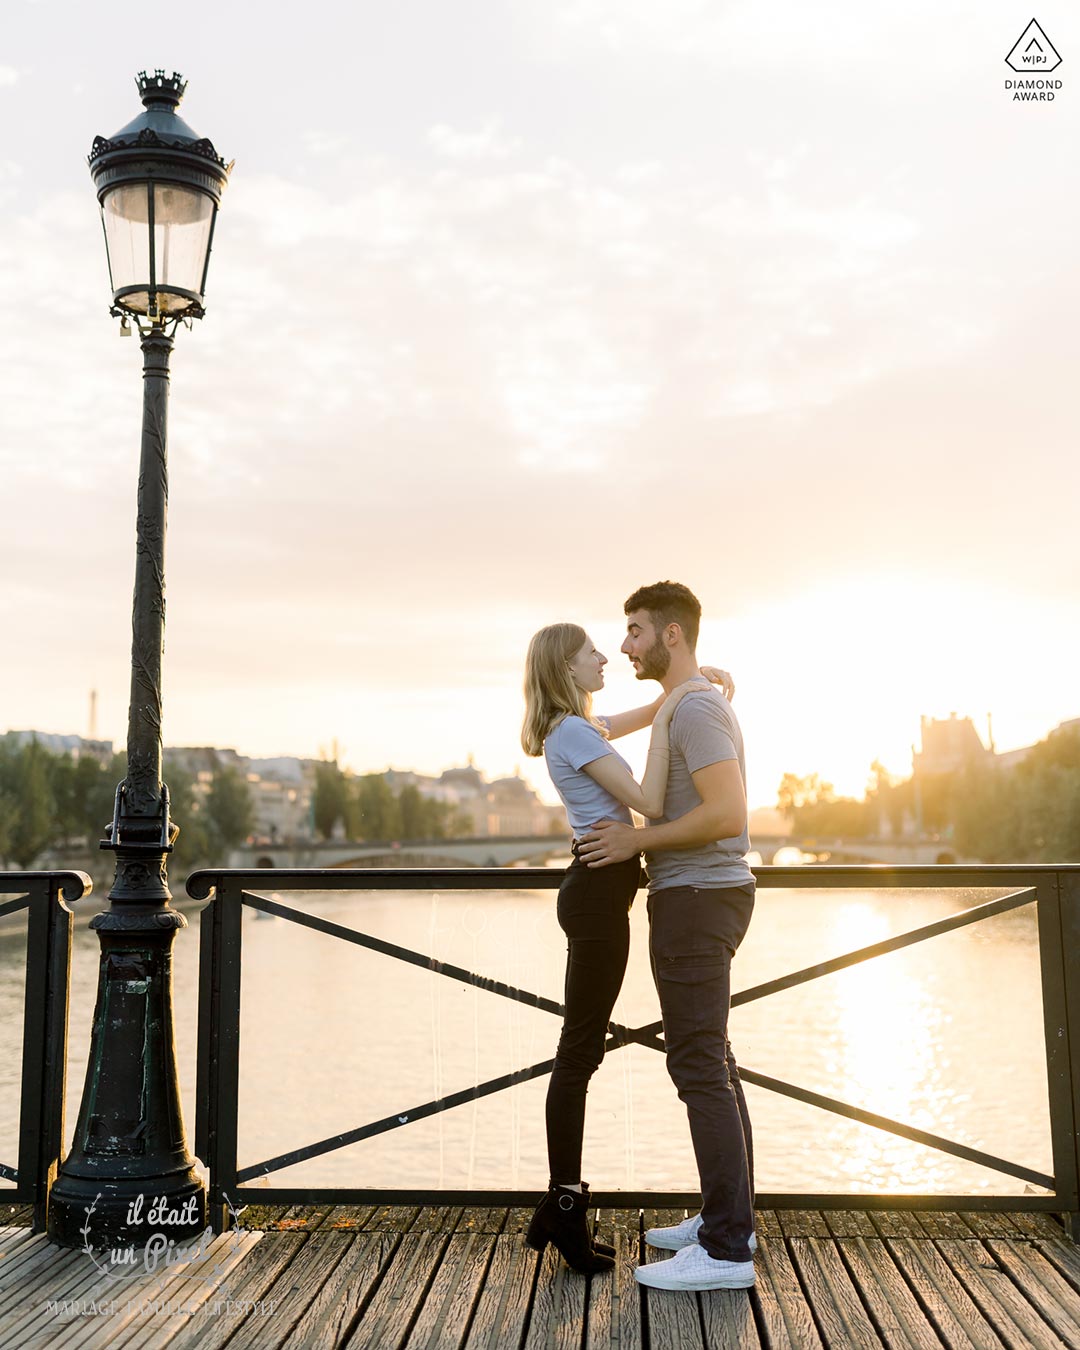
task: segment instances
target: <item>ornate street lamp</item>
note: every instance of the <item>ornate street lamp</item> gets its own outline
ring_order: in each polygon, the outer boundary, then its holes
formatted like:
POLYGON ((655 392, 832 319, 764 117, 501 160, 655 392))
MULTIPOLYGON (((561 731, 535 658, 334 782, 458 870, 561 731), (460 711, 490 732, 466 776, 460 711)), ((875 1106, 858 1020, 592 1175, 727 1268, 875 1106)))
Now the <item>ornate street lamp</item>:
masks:
POLYGON ((203 296, 216 215, 230 170, 208 139, 198 137, 176 113, 186 82, 161 70, 136 77, 145 111, 110 139, 95 137, 89 160, 103 220, 113 297, 112 315, 121 318, 121 332, 139 329, 143 354, 144 399, 137 515, 137 542, 126 779, 117 788, 113 821, 101 846, 117 855, 109 908, 91 921, 101 943, 98 991, 86 1081, 72 1149, 60 1169, 49 1199, 48 1232, 63 1245, 133 1245, 157 1231, 181 1241, 205 1227, 206 1194, 185 1139, 178 1088, 172 1014, 172 942, 186 919, 170 908, 166 861, 178 829, 170 820, 168 790, 162 780, 161 675, 164 628, 164 555, 167 497, 166 419, 170 356, 177 324, 203 317, 203 296))

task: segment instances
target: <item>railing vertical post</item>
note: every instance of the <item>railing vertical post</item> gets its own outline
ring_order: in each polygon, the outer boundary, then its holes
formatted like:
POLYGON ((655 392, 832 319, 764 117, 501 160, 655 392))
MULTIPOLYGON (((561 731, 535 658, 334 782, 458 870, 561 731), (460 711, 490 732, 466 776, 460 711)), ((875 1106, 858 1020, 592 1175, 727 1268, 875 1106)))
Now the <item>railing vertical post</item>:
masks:
MULTIPOLYGON (((194 1135, 194 1151, 206 1169, 214 1173, 211 1140, 216 1138, 216 1108, 217 1078, 214 1066, 217 1062, 216 1043, 216 1008, 215 991, 219 983, 215 967, 218 944, 215 939, 214 927, 219 907, 214 894, 199 914, 199 953, 196 1083, 194 1135)), ((208 1190, 208 1222, 213 1226, 212 1192, 208 1190)))
POLYGON ((61 900, 65 884, 81 896, 89 886, 89 878, 44 873, 28 880, 26 971, 18 1174, 18 1195, 33 1206, 33 1231, 40 1232, 46 1228, 50 1188, 55 1180, 64 1143, 64 1107, 72 927, 72 913, 61 900))
POLYGON ((47 1225, 49 1192, 56 1177, 65 1142, 65 1107, 70 976, 72 946, 73 914, 63 900, 63 878, 50 881, 47 908, 47 986, 44 994, 45 1006, 42 1125, 42 1151, 39 1164, 38 1200, 34 1208, 34 1231, 44 1231, 47 1225))
POLYGON ((201 914, 200 973, 200 999, 198 1043, 196 1149, 210 1170, 209 1219, 215 1234, 229 1226, 228 1204, 236 1190, 238 1117, 242 888, 219 880, 215 896, 201 914))
POLYGON ((47 1149, 43 1128, 44 1091, 48 1000, 48 938, 50 889, 47 876, 28 880, 28 893, 25 988, 19 1139, 18 1174, 18 1198, 33 1205, 33 1231, 41 1231, 45 1202, 41 1187, 47 1149))
POLYGON ((1080 955, 1075 945, 1080 936, 1075 932, 1071 940, 1067 928, 1068 897, 1063 893, 1072 879, 1067 873, 1041 874, 1036 887, 1051 1136, 1055 1187, 1064 1215, 1075 1216, 1080 1208, 1080 1159, 1077 1147, 1077 1054, 1080 1049, 1080 979, 1077 968, 1080 955))
POLYGON ((1065 1212, 1065 1223, 1073 1239, 1080 1242, 1080 873, 1072 869, 1060 871, 1056 874, 1063 977, 1068 1079, 1071 1101, 1071 1154, 1073 1162, 1073 1175, 1077 1180, 1077 1189, 1073 1192, 1071 1204, 1065 1212))

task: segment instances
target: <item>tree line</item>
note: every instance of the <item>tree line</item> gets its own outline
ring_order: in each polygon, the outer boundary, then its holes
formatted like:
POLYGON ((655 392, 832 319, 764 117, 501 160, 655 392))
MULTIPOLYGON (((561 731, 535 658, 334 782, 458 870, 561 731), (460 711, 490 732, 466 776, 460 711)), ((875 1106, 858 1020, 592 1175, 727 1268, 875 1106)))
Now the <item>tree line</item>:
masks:
MULTIPOLYGON (((0 736, 0 865, 28 869, 46 849, 83 845, 94 851, 113 815, 116 788, 126 774, 126 755, 116 753, 107 764, 91 756, 53 753, 34 739, 19 744, 12 735, 0 736)), ((235 766, 217 762, 208 791, 180 763, 166 755, 163 774, 169 785, 171 816, 180 829, 169 864, 183 873, 215 859, 249 837, 254 827, 254 807, 248 782, 235 766)))
POLYGON ((327 840, 340 828, 349 840, 380 842, 384 841, 462 837, 472 833, 472 822, 468 814, 456 806, 423 796, 415 785, 406 785, 396 793, 382 774, 347 776, 335 761, 318 763, 315 773, 313 812, 315 831, 327 840))
POLYGON ((925 832, 949 838, 960 854, 986 862, 1080 862, 1080 726, 1066 726, 1051 733, 1015 764, 1002 764, 991 759, 951 772, 896 779, 875 761, 863 799, 839 796, 831 785, 815 774, 802 777, 786 773, 779 786, 777 805, 801 839, 864 838, 881 834, 885 824, 898 836, 906 822, 913 822, 925 832))

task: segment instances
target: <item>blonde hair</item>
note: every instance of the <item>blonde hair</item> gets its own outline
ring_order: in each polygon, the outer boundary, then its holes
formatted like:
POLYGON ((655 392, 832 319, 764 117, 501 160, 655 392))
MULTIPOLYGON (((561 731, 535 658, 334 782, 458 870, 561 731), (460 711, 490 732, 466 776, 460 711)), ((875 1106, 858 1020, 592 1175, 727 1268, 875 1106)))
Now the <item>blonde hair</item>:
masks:
POLYGON ((559 622, 539 630, 531 639, 526 658, 524 687, 525 713, 520 741, 526 754, 535 757, 542 753, 544 741, 556 724, 569 714, 590 721, 606 738, 607 728, 591 715, 592 695, 576 686, 567 664, 580 650, 587 640, 587 634, 579 625, 559 622))

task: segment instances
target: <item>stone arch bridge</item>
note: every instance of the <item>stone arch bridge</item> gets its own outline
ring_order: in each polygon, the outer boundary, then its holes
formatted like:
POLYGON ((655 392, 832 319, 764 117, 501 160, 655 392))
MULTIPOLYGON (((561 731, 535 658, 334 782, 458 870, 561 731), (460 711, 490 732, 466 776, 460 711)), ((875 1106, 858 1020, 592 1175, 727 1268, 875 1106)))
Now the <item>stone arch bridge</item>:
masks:
MULTIPOLYGON (((560 834, 544 836, 488 836, 454 839, 373 842, 333 841, 322 843, 265 843, 241 846, 230 853, 227 865, 232 868, 270 867, 281 869, 323 868, 450 867, 489 867, 540 866, 569 859, 569 838, 560 834)), ((831 864, 860 863, 903 864, 952 864, 963 860, 946 840, 814 839, 775 835, 753 835, 752 847, 766 865, 772 864, 780 850, 792 848, 831 864)))

